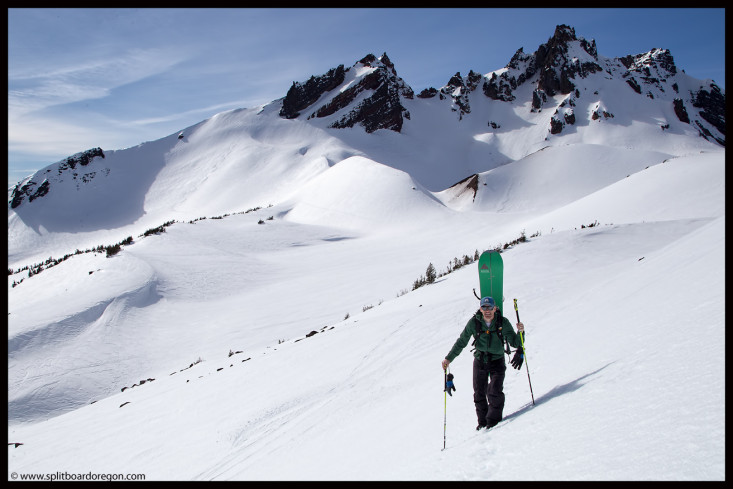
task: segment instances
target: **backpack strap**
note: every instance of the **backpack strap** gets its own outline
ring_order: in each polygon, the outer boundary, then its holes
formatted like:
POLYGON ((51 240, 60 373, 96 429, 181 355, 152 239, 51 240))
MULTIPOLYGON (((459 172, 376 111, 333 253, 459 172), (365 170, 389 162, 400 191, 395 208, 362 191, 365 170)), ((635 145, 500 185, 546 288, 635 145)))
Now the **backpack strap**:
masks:
MULTIPOLYGON (((484 331, 483 327, 482 322, 477 316, 480 310, 480 309, 474 314, 473 319, 475 328, 474 335, 474 340, 472 344, 473 348, 472 348, 471 352, 475 351, 478 347, 474 346, 478 343, 481 332, 484 331)), ((483 359, 485 354, 484 352, 480 352, 480 357, 484 362, 487 361, 483 359)), ((489 334, 488 330, 485 330, 486 334, 489 334)))
MULTIPOLYGON (((475 327, 474 338, 474 342, 473 340, 472 346, 475 346, 478 341, 480 335, 483 330, 482 324, 481 320, 477 318, 476 314, 481 310, 479 309, 475 315, 474 313, 473 319, 475 327)), ((488 334, 488 330, 484 331, 488 334)))
POLYGON ((499 337, 501 341, 505 346, 505 352, 508 356, 511 354, 511 350, 509 346, 508 340, 505 340, 502 333, 503 325, 503 317, 501 313, 500 309, 497 308, 496 314, 497 328, 497 332, 499 337))
POLYGON ((504 342, 503 331, 502 333, 503 327, 503 317, 501 313, 501 311, 497 306, 495 314, 495 320, 497 327, 497 333, 502 343, 504 342))

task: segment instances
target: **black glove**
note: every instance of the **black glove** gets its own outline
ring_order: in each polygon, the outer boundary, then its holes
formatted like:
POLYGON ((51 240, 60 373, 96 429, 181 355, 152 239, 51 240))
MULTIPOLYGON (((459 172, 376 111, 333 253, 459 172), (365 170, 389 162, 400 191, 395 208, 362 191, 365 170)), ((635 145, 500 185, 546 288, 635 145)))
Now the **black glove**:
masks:
POLYGON ((452 395, 451 391, 455 391, 456 389, 453 382, 453 378, 454 378, 453 374, 448 373, 450 374, 447 375, 447 379, 445 387, 445 392, 452 396, 452 395))
POLYGON ((524 355, 523 356, 523 351, 522 347, 518 347, 516 351, 514 356, 511 361, 511 365, 517 370, 521 369, 522 364, 524 355))

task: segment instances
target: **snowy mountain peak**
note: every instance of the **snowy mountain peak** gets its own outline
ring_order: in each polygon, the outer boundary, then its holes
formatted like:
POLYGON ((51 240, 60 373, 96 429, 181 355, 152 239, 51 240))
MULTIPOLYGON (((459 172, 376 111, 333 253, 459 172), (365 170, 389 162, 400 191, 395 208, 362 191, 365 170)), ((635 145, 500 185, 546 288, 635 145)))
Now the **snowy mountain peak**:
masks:
POLYGON ((598 56, 595 42, 576 37, 574 28, 564 25, 558 25, 554 35, 548 39, 547 43, 540 45, 532 55, 525 54, 522 47, 517 51, 499 76, 495 71, 484 85, 485 96, 497 100, 512 101, 516 98, 513 92, 518 87, 526 82, 537 84, 533 97, 533 108, 540 109, 547 96, 553 96, 557 93, 568 94, 575 90, 576 86, 573 81, 576 77, 584 78, 603 69, 598 63, 598 56))
MULTIPOLYGON (((619 83, 624 83, 639 96, 663 101, 665 113, 671 105, 679 121, 692 126, 701 137, 725 147, 725 94, 714 82, 701 83, 678 71, 669 49, 654 48, 649 52, 612 59, 599 56, 595 41, 577 37, 573 28, 566 25, 559 25, 548 42, 539 46, 535 52, 528 54, 521 48, 517 50, 505 68, 487 74, 483 87, 484 94, 492 100, 525 104, 526 100, 516 100, 519 89, 528 84, 532 86, 531 99, 532 112, 541 112, 551 101, 547 98, 559 95, 568 95, 556 109, 549 123, 549 133, 560 134, 563 127, 576 123, 573 109, 559 110, 567 104, 574 106, 584 91, 599 95, 601 91, 614 92, 615 104, 638 110, 639 101, 629 92, 618 87, 619 83), (697 114, 690 118, 689 111, 697 114)), ((669 127, 669 120, 660 125, 665 129, 669 127)), ((606 110, 607 118, 614 114, 606 110)))
POLYGON ((378 58, 374 55, 370 53, 363 58, 354 65, 359 64, 365 66, 375 68, 383 67, 389 70, 396 76, 397 76, 396 70, 394 65, 389 58, 386 52, 378 58))

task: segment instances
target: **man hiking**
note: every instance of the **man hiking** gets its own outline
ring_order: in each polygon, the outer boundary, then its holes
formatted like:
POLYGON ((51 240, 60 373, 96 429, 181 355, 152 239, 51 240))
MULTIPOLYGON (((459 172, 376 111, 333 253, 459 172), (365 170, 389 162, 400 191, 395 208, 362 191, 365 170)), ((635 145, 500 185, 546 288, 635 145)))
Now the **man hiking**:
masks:
MULTIPOLYGON (((477 430, 493 427, 502 420, 505 397, 503 391, 503 385, 506 369, 503 346, 505 340, 517 350, 511 362, 512 366, 517 369, 521 368, 523 353, 521 339, 514 330, 509 320, 501 315, 501 311, 497 308, 493 298, 488 296, 481 299, 480 308, 468 322, 448 354, 442 362, 442 366, 445 371, 448 366, 463 350, 471 337, 475 335, 473 373, 474 402, 478 421, 477 430)), ((517 332, 524 332, 523 322, 517 322, 517 332)))

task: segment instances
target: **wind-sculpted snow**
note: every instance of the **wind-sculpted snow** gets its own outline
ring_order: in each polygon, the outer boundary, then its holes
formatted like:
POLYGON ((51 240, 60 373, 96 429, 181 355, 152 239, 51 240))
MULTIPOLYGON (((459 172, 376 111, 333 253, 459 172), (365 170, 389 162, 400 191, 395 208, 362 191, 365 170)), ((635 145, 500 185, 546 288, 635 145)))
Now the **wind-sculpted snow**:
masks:
POLYGON ((136 290, 91 307, 63 320, 45 325, 37 329, 18 334, 8 340, 9 382, 13 386, 8 395, 8 421, 12 423, 35 420, 54 416, 87 405, 90 399, 105 397, 117 391, 120 376, 119 367, 132 359, 120 358, 113 349, 89 350, 85 345, 92 343, 113 345, 116 341, 130 341, 129 332, 117 331, 118 325, 123 323, 123 317, 130 314, 130 309, 144 308, 155 304, 160 297, 156 292, 154 283, 149 283, 136 290), (71 372, 62 376, 54 365, 57 361, 69 362, 71 372))
MULTIPOLYGON (((122 327, 126 319, 135 315, 135 311, 155 305, 162 298, 157 289, 157 281, 151 269, 141 262, 123 257, 115 261, 103 262, 104 258, 79 256, 45 271, 34 281, 30 279, 17 287, 16 303, 9 317, 8 340, 9 422, 27 421, 60 414, 88 403, 92 399, 106 396, 115 391, 120 372, 120 366, 134 364, 137 355, 125 357, 119 355, 119 345, 134 340, 139 331, 122 327), (59 362, 68 365, 69 371, 58 370, 59 362)), ((139 325, 141 330, 145 331, 145 325, 139 325)))
POLYGON ((409 225, 430 215, 448 212, 434 196, 417 183, 407 174, 362 157, 352 157, 341 162, 315 178, 301 189, 293 198, 294 206, 286 215, 286 219, 302 223, 327 225, 353 229, 376 229, 384 227, 402 226, 409 225))

